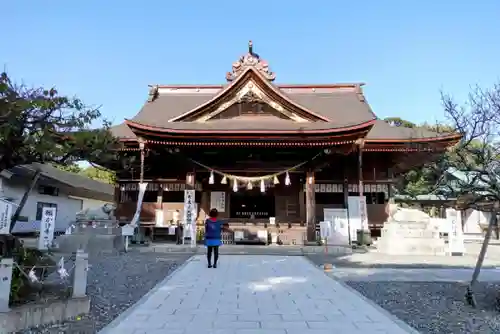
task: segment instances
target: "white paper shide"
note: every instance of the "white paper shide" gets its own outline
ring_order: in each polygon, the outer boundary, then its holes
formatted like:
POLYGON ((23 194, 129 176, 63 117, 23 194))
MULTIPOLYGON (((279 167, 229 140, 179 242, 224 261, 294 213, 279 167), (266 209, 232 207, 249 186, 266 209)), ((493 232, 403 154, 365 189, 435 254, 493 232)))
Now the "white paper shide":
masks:
POLYGON ((139 183, 139 190, 137 204, 136 211, 134 215, 130 224, 132 226, 135 228, 140 222, 140 215, 142 207, 142 205, 145 193, 148 183, 139 183))
POLYGON ((366 229, 368 226, 366 199, 364 196, 348 196, 348 211, 349 227, 350 229, 349 234, 351 238, 351 242, 357 242, 357 236, 356 231, 364 228, 363 223, 366 229))
POLYGON ((38 241, 38 250, 46 250, 50 248, 54 239, 55 221, 57 212, 55 207, 42 207, 42 218, 40 224, 40 233, 38 241))

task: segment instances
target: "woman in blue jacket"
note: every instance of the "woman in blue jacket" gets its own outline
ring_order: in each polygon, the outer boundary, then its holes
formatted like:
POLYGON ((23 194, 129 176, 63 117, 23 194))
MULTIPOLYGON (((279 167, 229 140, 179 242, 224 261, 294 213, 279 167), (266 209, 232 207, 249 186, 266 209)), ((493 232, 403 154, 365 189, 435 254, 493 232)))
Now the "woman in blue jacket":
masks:
POLYGON ((209 215, 205 222, 205 244, 207 248, 207 254, 208 268, 217 268, 217 263, 219 255, 219 247, 222 243, 222 232, 224 223, 217 219, 218 213, 217 209, 211 209, 209 215), (214 255, 213 267, 212 264, 212 254, 214 255))

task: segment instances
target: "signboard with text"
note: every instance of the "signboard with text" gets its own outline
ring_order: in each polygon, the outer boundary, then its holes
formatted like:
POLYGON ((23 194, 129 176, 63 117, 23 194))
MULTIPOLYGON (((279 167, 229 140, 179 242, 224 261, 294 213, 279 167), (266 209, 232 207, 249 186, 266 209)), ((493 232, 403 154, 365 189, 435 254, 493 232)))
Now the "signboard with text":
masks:
POLYGON ((5 235, 10 233, 9 228, 10 230, 10 222, 13 212, 13 207, 12 203, 6 201, 0 200, 0 235, 5 235))
POLYGON ((216 208, 218 212, 225 212, 225 203, 226 193, 222 191, 214 191, 210 193, 210 209, 216 208))
POLYGON ((194 224, 196 223, 195 202, 195 190, 185 190, 184 193, 184 224, 187 225, 194 224))
POLYGON ((40 225, 40 232, 38 242, 38 250, 48 250, 51 246, 54 239, 55 223, 56 216, 57 210, 55 207, 42 207, 42 217, 40 225))

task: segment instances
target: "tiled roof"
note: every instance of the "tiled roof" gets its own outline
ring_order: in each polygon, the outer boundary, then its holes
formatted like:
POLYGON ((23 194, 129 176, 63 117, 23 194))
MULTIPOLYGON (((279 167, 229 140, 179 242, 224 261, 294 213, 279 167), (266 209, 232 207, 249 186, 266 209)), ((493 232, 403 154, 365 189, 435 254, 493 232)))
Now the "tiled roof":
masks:
POLYGON ((64 184, 72 188, 85 192, 86 196, 91 196, 91 198, 106 201, 113 201, 114 191, 114 185, 109 184, 91 179, 77 174, 64 171, 47 164, 33 163, 33 164, 14 167, 11 171, 15 175, 24 176, 28 176, 33 173, 37 169, 41 170, 43 178, 64 184))

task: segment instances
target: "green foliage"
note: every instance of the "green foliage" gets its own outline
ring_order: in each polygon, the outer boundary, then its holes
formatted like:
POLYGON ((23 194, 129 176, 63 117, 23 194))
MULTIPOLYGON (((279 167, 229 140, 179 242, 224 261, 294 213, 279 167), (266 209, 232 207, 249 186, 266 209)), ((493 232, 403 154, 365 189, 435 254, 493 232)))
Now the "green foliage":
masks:
MULTIPOLYGON (((6 72, 0 74, 0 170, 10 169, 18 165, 37 163, 47 163, 60 166, 71 171, 77 171, 74 164, 78 161, 85 161, 105 163, 111 161, 116 161, 117 155, 114 149, 118 147, 118 140, 111 135, 108 122, 104 121, 102 127, 98 129, 91 128, 91 124, 100 119, 101 114, 98 108, 88 107, 78 98, 61 95, 55 88, 47 89, 42 87, 32 88, 14 83, 6 72)), ((21 265, 33 265, 42 261, 41 255, 34 255, 28 250, 24 249, 17 239, 11 236, 1 236, 0 241, 1 255, 8 256, 14 255, 15 261, 21 265)), ((14 301, 18 298, 26 282, 21 272, 15 270, 12 288, 12 297, 14 301)), ((13 229, 25 202, 22 201, 11 218, 11 229, 13 229)))
POLYGON ((91 166, 83 168, 80 167, 76 164, 70 164, 68 165, 55 165, 55 167, 64 171, 76 174, 90 178, 99 181, 111 184, 114 184, 116 180, 116 176, 115 172, 108 170, 104 168, 95 166, 91 166))
POLYGON ((83 160, 92 161, 112 160, 115 153, 109 149, 117 144, 116 139, 112 137, 108 129, 110 124, 105 121, 101 129, 91 129, 90 125, 101 117, 99 109, 86 106, 79 98, 60 95, 56 89, 34 88, 15 84, 6 73, 0 73, 0 170, 8 169, 20 164, 41 163, 52 163, 60 165, 70 165, 74 162, 83 160))
MULTIPOLYGON (((448 123, 434 125, 426 124, 418 125, 426 130, 443 133, 460 133, 463 137, 457 144, 435 158, 432 162, 408 172, 401 176, 396 190, 403 195, 416 195, 434 193, 449 198, 457 198, 463 207, 477 208, 479 206, 485 211, 485 203, 500 203, 500 166, 499 162, 500 154, 500 83, 488 89, 475 88, 469 95, 468 101, 461 105, 457 104, 450 96, 442 94, 442 102, 448 123)), ((402 126, 411 122, 401 121, 402 126)), ((413 127, 410 123, 409 127, 413 127)))
POLYGON ((79 174, 82 172, 82 168, 80 167, 76 164, 69 164, 65 165, 55 165, 53 166, 61 170, 72 173, 79 174))
POLYGON ((389 118, 385 118, 384 121, 394 126, 401 127, 412 128, 416 128, 417 126, 416 124, 406 120, 402 119, 398 117, 387 117, 389 118))
POLYGON ((29 270, 34 267, 34 269, 36 276, 42 279, 46 278, 49 274, 55 270, 56 264, 48 255, 38 250, 25 248, 19 240, 13 238, 12 242, 14 243, 13 252, 13 256, 14 262, 25 272, 22 272, 17 266, 13 270, 10 298, 10 303, 13 304, 19 303, 26 299, 34 292, 34 288, 26 276, 29 270))
POLYGON ((86 168, 81 171, 81 174, 89 178, 100 181, 105 182, 110 184, 114 184, 116 180, 116 174, 112 171, 107 170, 103 168, 91 166, 86 168))
MULTIPOLYGON (((399 177, 395 187, 396 193, 413 197, 419 195, 432 193, 435 188, 436 183, 440 176, 435 173, 436 167, 436 162, 434 161, 427 164, 411 169, 399 177)), ((396 117, 388 117, 383 120, 394 126, 416 129, 423 129, 438 133, 449 132, 453 132, 453 127, 446 124, 440 124, 430 125, 429 123, 425 123, 418 125, 412 122, 396 117)), ((453 154, 449 152, 443 153, 444 159, 448 159, 452 158, 453 154)))

